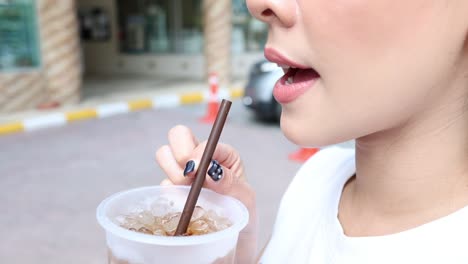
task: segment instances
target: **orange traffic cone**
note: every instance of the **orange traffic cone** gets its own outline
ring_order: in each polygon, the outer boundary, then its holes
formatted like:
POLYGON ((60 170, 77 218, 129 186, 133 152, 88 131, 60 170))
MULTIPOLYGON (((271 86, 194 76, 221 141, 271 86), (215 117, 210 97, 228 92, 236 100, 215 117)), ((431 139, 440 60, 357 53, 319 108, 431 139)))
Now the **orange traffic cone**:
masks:
POLYGON ((302 148, 297 151, 290 154, 288 157, 291 160, 300 162, 304 162, 320 150, 321 149, 315 148, 302 148))
POLYGON ((216 118, 218 110, 220 105, 218 101, 218 77, 216 73, 211 73, 209 78, 210 92, 208 102, 208 106, 206 115, 199 120, 202 121, 200 122, 213 124, 216 118))

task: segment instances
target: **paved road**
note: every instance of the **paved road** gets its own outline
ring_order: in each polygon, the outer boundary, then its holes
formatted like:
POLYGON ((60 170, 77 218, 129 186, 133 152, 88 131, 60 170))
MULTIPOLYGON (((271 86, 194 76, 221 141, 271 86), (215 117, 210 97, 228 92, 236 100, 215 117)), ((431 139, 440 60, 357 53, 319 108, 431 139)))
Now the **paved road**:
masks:
MULTIPOLYGON (((0 207, 3 211, 0 220, 0 263, 35 263, 62 264, 105 263, 106 257, 104 234, 95 219, 95 210, 100 201, 111 194, 122 190, 141 186, 157 184, 165 177, 154 161, 154 153, 158 146, 165 144, 167 130, 177 124, 185 124, 191 127, 199 138, 207 138, 211 126, 200 124, 197 120, 204 112, 204 106, 187 106, 178 108, 140 112, 98 120, 85 121, 58 128, 0 137, 0 207)), ((260 244, 264 244, 270 234, 279 200, 287 185, 300 165, 287 160, 287 155, 297 148, 284 138, 277 125, 265 125, 254 121, 239 101, 235 101, 221 140, 237 147, 243 158, 250 181, 258 193, 258 202, 261 225, 260 244)))

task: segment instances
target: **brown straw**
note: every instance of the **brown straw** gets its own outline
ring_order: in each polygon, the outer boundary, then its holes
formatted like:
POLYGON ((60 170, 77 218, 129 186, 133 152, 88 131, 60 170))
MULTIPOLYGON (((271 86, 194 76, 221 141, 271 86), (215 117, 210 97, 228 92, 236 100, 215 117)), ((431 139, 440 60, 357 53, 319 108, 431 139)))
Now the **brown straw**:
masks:
POLYGON ((193 182, 176 230, 174 236, 180 236, 185 234, 187 230, 189 224, 200 193, 205 180, 208 167, 212 159, 216 146, 217 145, 226 120, 228 114, 232 103, 233 102, 223 99, 217 114, 216 119, 213 126, 208 139, 207 144, 202 156, 198 170, 197 170, 194 182, 193 182))

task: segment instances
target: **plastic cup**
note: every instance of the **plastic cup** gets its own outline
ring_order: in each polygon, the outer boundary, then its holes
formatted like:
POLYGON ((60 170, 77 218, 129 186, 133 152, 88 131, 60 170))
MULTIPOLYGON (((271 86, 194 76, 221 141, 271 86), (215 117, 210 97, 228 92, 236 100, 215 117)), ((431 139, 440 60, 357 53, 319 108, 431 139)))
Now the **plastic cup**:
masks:
POLYGON ((189 263, 193 264, 198 263, 202 264, 215 263, 234 263, 235 253, 239 232, 246 226, 249 217, 248 211, 244 205, 234 198, 222 195, 207 189, 202 189, 197 204, 207 210, 213 210, 220 216, 228 218, 232 222, 232 226, 221 231, 204 235, 192 236, 158 236, 139 233, 120 227, 116 222, 116 217, 130 213, 140 206, 160 198, 165 198, 174 202, 174 209, 180 213, 183 209, 190 187, 186 186, 152 186, 128 190, 114 194, 103 201, 97 208, 97 219, 99 223, 105 230, 108 250, 108 264, 120 264, 189 263))

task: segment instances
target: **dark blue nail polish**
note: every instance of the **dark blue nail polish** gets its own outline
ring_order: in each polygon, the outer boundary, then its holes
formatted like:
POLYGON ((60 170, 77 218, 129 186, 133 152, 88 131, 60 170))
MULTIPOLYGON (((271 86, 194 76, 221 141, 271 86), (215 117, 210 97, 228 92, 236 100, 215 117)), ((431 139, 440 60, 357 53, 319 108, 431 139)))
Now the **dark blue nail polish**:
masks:
POLYGON ((212 178, 215 182, 219 181, 223 176, 221 171, 221 174, 215 174, 212 178))
POLYGON ((191 160, 186 163, 186 166, 184 170, 184 176, 188 176, 186 175, 194 171, 195 166, 195 162, 192 160, 191 160))
POLYGON ((221 166, 219 169, 219 172, 217 174, 217 180, 216 181, 220 180, 223 176, 223 170, 221 166))
POLYGON ((222 178, 223 174, 222 166, 217 163, 218 162, 213 162, 212 165, 208 171, 208 174, 215 182, 220 180, 222 178))
POLYGON ((220 167, 219 163, 216 162, 218 161, 213 160, 212 159, 211 164, 207 172, 207 174, 212 177, 213 177, 213 176, 216 172, 216 170, 220 167))

